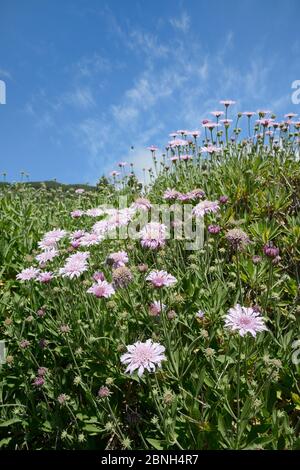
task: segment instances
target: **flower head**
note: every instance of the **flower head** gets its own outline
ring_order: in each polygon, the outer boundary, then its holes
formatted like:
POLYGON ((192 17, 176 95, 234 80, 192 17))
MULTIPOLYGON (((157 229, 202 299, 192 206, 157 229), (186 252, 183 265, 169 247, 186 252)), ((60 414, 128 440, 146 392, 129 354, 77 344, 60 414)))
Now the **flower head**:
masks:
POLYGON ((219 203, 218 201, 214 201, 204 200, 197 204, 194 208, 192 212, 194 216, 199 217, 203 217, 205 214, 210 213, 215 213, 219 211, 220 209, 219 203))
POLYGON ((138 375, 141 376, 143 375, 145 369, 150 372, 156 370, 156 366, 161 367, 161 362, 166 359, 164 354, 165 348, 158 343, 154 343, 150 338, 147 341, 143 343, 139 341, 131 345, 127 346, 127 352, 121 356, 121 363, 128 365, 125 371, 131 374, 136 370, 138 371, 138 375))
POLYGON ((270 258, 276 258, 279 254, 279 248, 278 248, 271 242, 270 242, 264 246, 263 251, 266 256, 270 258))
POLYGON ((31 267, 24 269, 19 273, 17 274, 16 279, 23 281, 32 280, 32 279, 36 279, 40 271, 40 270, 34 267, 31 267))
POLYGON ((45 284, 49 282, 53 279, 53 272, 47 271, 40 273, 37 278, 38 281, 45 284))
POLYGON ((149 273, 149 274, 146 278, 147 281, 151 282, 152 286, 157 288, 164 287, 168 287, 176 283, 177 282, 176 278, 172 275, 163 270, 159 271, 160 270, 154 270, 149 273))
POLYGON ((112 275, 113 281, 114 286, 117 287, 121 287, 119 288, 125 287, 132 281, 133 277, 131 272, 130 269, 125 266, 120 266, 114 270, 112 275))
POLYGON ((78 277, 84 272, 88 269, 87 259, 89 258, 89 252, 78 252, 68 257, 64 266, 64 267, 60 268, 59 273, 64 277, 68 277, 71 279, 75 278, 73 277, 78 277))
POLYGON ((238 304, 229 310, 225 318, 225 327, 233 331, 238 331, 241 336, 243 336, 249 332, 254 338, 257 333, 266 330, 267 332, 267 328, 264 323, 264 320, 260 313, 251 308, 243 307, 238 304))
POLYGON ((165 245, 166 237, 166 225, 155 222, 151 222, 147 224, 140 232, 141 243, 142 247, 153 249, 151 250, 157 249, 165 245))
POLYGON ((241 250, 245 248, 250 242, 250 240, 248 236, 243 230, 236 228, 235 228, 228 231, 227 232, 225 236, 228 241, 233 248, 237 250, 241 250))
POLYGON ((166 305, 161 303, 161 302, 156 300, 151 303, 149 307, 149 312, 150 316, 158 316, 164 309, 165 311, 166 305))
POLYGON ((86 291, 96 296, 98 298, 108 298, 112 296, 115 292, 115 291, 112 285, 106 281, 99 281, 93 285, 86 291))
POLYGON ((40 265, 43 265, 54 258, 59 255, 59 253, 56 248, 52 247, 54 248, 47 249, 38 255, 37 255, 35 259, 39 262, 40 265))
POLYGON ((129 260, 128 255, 125 251, 117 251, 119 252, 112 253, 108 256, 106 261, 107 261, 108 264, 112 265, 113 269, 115 269, 124 266, 128 263, 129 260))
POLYGON ((136 209, 140 210, 145 211, 149 210, 152 206, 149 200, 145 198, 139 198, 133 203, 133 207, 136 209))

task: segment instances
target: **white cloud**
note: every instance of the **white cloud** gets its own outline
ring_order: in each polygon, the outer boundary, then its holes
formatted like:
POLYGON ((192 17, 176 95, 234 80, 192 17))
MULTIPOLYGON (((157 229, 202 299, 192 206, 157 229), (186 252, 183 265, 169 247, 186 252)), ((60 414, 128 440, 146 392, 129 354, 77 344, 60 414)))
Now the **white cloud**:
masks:
POLYGON ((61 101, 67 104, 69 104, 76 107, 86 109, 95 106, 95 102, 92 91, 90 88, 86 87, 79 87, 74 90, 74 91, 66 93, 66 94, 62 96, 61 101))
POLYGON ((182 12, 180 16, 174 17, 170 19, 170 22, 173 27, 178 30, 185 33, 189 30, 190 26, 190 19, 189 15, 185 12, 182 12))

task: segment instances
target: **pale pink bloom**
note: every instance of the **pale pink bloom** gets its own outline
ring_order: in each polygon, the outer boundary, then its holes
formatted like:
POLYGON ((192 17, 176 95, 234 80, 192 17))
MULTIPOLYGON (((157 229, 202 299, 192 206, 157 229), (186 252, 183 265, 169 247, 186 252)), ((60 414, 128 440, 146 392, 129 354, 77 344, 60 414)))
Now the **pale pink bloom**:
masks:
POLYGON ((219 127, 219 124, 218 123, 209 121, 210 122, 206 122, 201 125, 204 125, 202 126, 211 130, 215 128, 215 127, 219 127))
POLYGON ((255 112, 251 111, 246 111, 241 114, 244 115, 248 117, 251 117, 256 114, 255 112))
POLYGON ((114 288, 113 288, 112 284, 111 284, 104 280, 103 281, 99 280, 97 282, 90 287, 87 291, 87 292, 92 294, 96 296, 98 298, 108 298, 112 296, 115 292, 114 288))
POLYGON ((53 272, 47 271, 43 272, 42 272, 38 275, 37 280, 42 283, 46 283, 50 282, 53 278, 53 272))
POLYGON ((224 124, 224 126, 229 125, 232 123, 232 119, 222 119, 221 118, 220 123, 224 124))
POLYGON ((266 331, 268 330, 264 323, 264 320, 260 313, 251 308, 243 307, 238 304, 231 308, 225 318, 225 327, 229 328, 232 331, 238 331, 241 336, 243 336, 249 332, 254 338, 257 332, 266 331))
POLYGON ((24 269, 19 273, 17 274, 16 279, 23 281, 32 280, 32 279, 36 279, 40 271, 40 270, 34 267, 31 267, 24 269))
POLYGON ((55 229, 45 233, 43 239, 55 239, 55 241, 58 241, 65 237, 67 234, 68 233, 64 230, 60 229, 55 229))
POLYGON ((284 118, 291 119, 294 117, 297 117, 297 114, 292 112, 289 113, 284 115, 284 118))
POLYGON ((110 174, 110 176, 115 177, 120 175, 120 173, 114 170, 114 172, 113 170, 110 174))
POLYGON ((165 304, 161 304, 161 302, 156 300, 151 303, 149 307, 149 312, 150 316, 158 316, 164 309, 165 311, 166 306, 165 304))
POLYGON ((180 155, 179 159, 183 161, 185 161, 192 160, 193 158, 193 156, 186 154, 182 155, 180 155))
POLYGON ((150 272, 146 279, 148 281, 156 288, 167 287, 171 286, 177 282, 177 279, 172 275, 163 270, 159 271, 160 270, 155 270, 150 272))
POLYGON ((204 217, 205 214, 210 213, 215 213, 219 211, 220 209, 219 203, 218 201, 214 201, 204 200, 199 203, 193 208, 192 212, 194 216, 199 217, 204 217))
POLYGON ((167 229, 166 225, 155 222, 147 223, 144 228, 140 232, 141 244, 143 248, 157 249, 165 245, 166 235, 166 229, 167 229))
POLYGON ((188 145, 188 142, 186 140, 180 139, 175 139, 172 141, 168 142, 169 146, 173 148, 173 147, 177 147, 184 146, 188 145))
POLYGON ((154 343, 150 338, 145 343, 138 341, 132 345, 127 346, 127 352, 121 356, 121 362, 127 366, 125 373, 129 372, 131 375, 136 369, 138 372, 138 376, 142 376, 145 370, 151 371, 155 371, 156 366, 161 367, 161 362, 167 359, 164 354, 165 347, 158 343, 154 343))
POLYGON ((118 164, 119 167, 121 168, 126 166, 127 165, 129 164, 125 161, 120 161, 118 164))
POLYGON ((139 198, 132 204, 133 208, 140 210, 146 211, 150 209, 152 206, 149 200, 145 198, 139 198))
POLYGON ((234 105, 236 102, 237 101, 229 100, 222 100, 221 99, 220 104, 222 104, 226 107, 231 106, 229 105, 234 105))
POLYGON ((203 319, 205 314, 204 313, 204 312, 200 310, 196 312, 196 318, 203 319))
POLYGON ((211 154, 212 153, 217 153, 222 151, 223 150, 219 147, 212 145, 206 145, 208 146, 201 147, 201 152, 207 152, 211 154))
POLYGON ((129 260, 128 255, 125 251, 119 251, 109 255, 107 259, 108 264, 112 264, 113 269, 115 269, 124 266, 128 263, 129 260))
POLYGON ((78 239, 82 237, 85 233, 83 230, 77 230, 70 234, 71 239, 77 240, 78 239))
POLYGON ((98 217, 103 215, 104 213, 104 211, 100 208, 91 208, 93 209, 89 209, 85 211, 85 215, 92 217, 98 217))
POLYGON ((75 277, 79 277, 82 273, 86 271, 88 268, 87 260, 90 255, 89 252, 78 252, 68 257, 64 266, 64 267, 60 268, 59 273, 60 274, 64 277, 69 277, 71 280, 75 277))
POLYGON ((178 190, 168 188, 167 189, 164 193, 163 198, 167 200, 173 200, 177 199, 180 194, 178 190))
POLYGON ((257 114, 258 114, 263 117, 267 114, 271 114, 271 111, 269 110, 257 110, 257 114))
POLYGON ((51 249, 46 250, 41 253, 34 258, 39 262, 40 265, 43 265, 49 261, 50 261, 59 255, 59 253, 55 248, 51 248, 51 249))
POLYGON ((89 233, 87 232, 78 240, 79 246, 85 246, 87 247, 97 245, 102 241, 102 239, 98 234, 94 233, 89 233))
POLYGON ((224 113, 223 111, 213 111, 210 113, 216 117, 219 117, 225 114, 224 113))
POLYGON ((56 248, 57 244, 55 237, 47 237, 49 238, 44 238, 40 241, 38 243, 39 248, 40 248, 43 250, 53 249, 56 248))
POLYGON ((179 157, 176 155, 172 155, 174 156, 170 157, 170 161, 174 162, 179 160, 179 157))
POLYGON ((102 220, 100 221, 95 223, 92 228, 93 232, 99 236, 103 236, 107 235, 108 231, 108 224, 107 220, 102 220))
POLYGON ((187 193, 188 196, 190 200, 200 199, 205 196, 205 192, 203 190, 196 188, 191 191, 187 193))
POLYGON ((79 188, 75 190, 75 193, 78 194, 82 194, 86 191, 82 188, 79 188))
POLYGON ((190 135, 194 137, 195 138, 199 137, 200 135, 201 134, 199 130, 190 130, 192 131, 187 131, 187 135, 190 135))
POLYGON ((158 147, 157 147, 153 145, 150 146, 146 148, 152 152, 154 152, 158 150, 158 147))
POLYGON ((82 216, 83 214, 84 216, 84 211, 77 209, 79 210, 75 210, 71 212, 70 213, 71 217, 74 218, 78 218, 82 216))
POLYGON ((131 208, 126 208, 122 209, 119 210, 115 209, 114 209, 110 212, 110 216, 108 220, 107 221, 107 225, 109 229, 110 229, 123 226, 128 224, 132 219, 132 218, 135 214, 135 209, 131 208))

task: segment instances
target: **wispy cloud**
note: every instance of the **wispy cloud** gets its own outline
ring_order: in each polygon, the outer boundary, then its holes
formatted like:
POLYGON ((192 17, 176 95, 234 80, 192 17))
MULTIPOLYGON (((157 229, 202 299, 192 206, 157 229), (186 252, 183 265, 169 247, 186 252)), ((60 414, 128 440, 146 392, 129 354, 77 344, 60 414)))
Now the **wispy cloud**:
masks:
POLYGON ((190 18, 186 11, 182 12, 180 16, 174 17, 170 19, 170 22, 173 27, 174 28, 180 31, 185 33, 189 30, 190 26, 190 18))
POLYGON ((3 78, 1 79, 5 78, 10 79, 13 77, 11 77, 11 73, 7 70, 5 69, 1 69, 0 67, 0 79, 3 78))

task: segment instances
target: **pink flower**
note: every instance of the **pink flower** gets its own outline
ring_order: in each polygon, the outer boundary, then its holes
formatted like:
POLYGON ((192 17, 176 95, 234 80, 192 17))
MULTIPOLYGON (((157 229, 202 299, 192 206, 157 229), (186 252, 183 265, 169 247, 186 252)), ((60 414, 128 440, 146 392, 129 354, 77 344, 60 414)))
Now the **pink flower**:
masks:
POLYGON ((111 229, 123 226, 128 224, 131 220, 135 213, 135 209, 131 208, 126 208, 118 210, 113 208, 110 212, 110 216, 107 222, 108 229, 111 229))
POLYGON ((146 276, 146 280, 151 282, 153 286, 157 288, 164 287, 168 287, 176 283, 177 279, 173 276, 165 271, 161 270, 162 271, 154 270, 156 271, 151 271, 147 277, 146 276))
POLYGON ((139 198, 132 204, 133 208, 140 210, 146 211, 150 209, 152 206, 149 200, 145 198, 139 198))
POLYGON ((107 258, 107 263, 112 265, 113 269, 124 266, 128 263, 129 260, 128 255, 125 251, 119 251, 109 255, 107 258))
POLYGON ((200 310, 196 312, 196 318, 201 319, 203 319, 205 315, 203 311, 200 310))
POLYGON ((47 250, 49 249, 56 248, 57 244, 57 241, 55 237, 47 237, 49 238, 44 238, 40 241, 38 243, 39 248, 40 248, 43 250, 47 250))
POLYGON ((93 275, 93 280, 98 281, 103 281, 105 280, 105 276, 103 272, 95 272, 93 275))
POLYGON ((201 152, 207 152, 211 154, 213 153, 217 153, 222 151, 222 149, 221 148, 214 145, 206 145, 208 146, 201 147, 201 152))
POLYGON ((292 112, 286 114, 285 113, 284 118, 291 119, 294 117, 297 117, 297 114, 292 112))
POLYGON ((195 206, 192 212, 194 216, 199 217, 203 217, 205 214, 210 213, 215 213, 219 211, 220 209, 219 203, 218 201, 214 201, 204 200, 206 201, 202 201, 195 206))
POLYGON ((217 234, 221 231, 221 227, 218 225, 209 225, 208 228, 208 232, 212 234, 217 234))
POLYGON ((154 301, 150 304, 149 308, 149 312, 150 316, 158 316, 164 309, 165 311, 166 306, 165 304, 161 304, 161 302, 159 301, 154 301))
POLYGON ((93 232, 97 234, 99 236, 104 236, 107 234, 108 230, 108 224, 107 220, 102 220, 100 221, 95 223, 92 228, 93 232))
POLYGON ((78 194, 82 194, 86 191, 82 188, 79 188, 75 190, 75 193, 78 194))
POLYGON ((40 377, 36 377, 34 380, 33 385, 36 387, 40 387, 44 385, 45 381, 43 377, 39 376, 40 377))
POLYGON ((110 174, 110 176, 115 177, 120 175, 120 173, 114 170, 114 172, 113 170, 110 174))
POLYGON ((186 140, 180 139, 174 139, 173 141, 169 141, 168 143, 171 148, 176 147, 184 146, 188 145, 188 142, 186 140))
POLYGON ((262 316, 252 308, 248 308, 241 306, 238 303, 235 307, 231 308, 225 318, 225 327, 230 329, 232 331, 238 330, 239 334, 243 336, 249 332, 254 338, 257 332, 268 330, 264 323, 264 320, 262 316))
POLYGON ((163 198, 167 200, 173 200, 177 199, 177 198, 180 194, 180 192, 174 189, 167 188, 167 189, 164 193, 163 198))
POLYGON ((98 217, 103 215, 104 213, 103 209, 99 208, 92 208, 85 211, 85 215, 92 217, 98 217))
POLYGON ((65 230, 59 229, 54 229, 44 234, 44 239, 55 239, 55 241, 58 241, 63 238, 67 235, 67 232, 65 230))
POLYGON ((96 296, 98 298, 108 298, 112 296, 115 292, 115 291, 112 285, 106 281, 101 281, 99 280, 88 289, 87 292, 92 294, 96 296))
POLYGON ((232 100, 222 100, 221 99, 220 104, 222 104, 226 107, 231 106, 229 105, 234 105, 236 102, 232 100))
POLYGON ((70 213, 71 217, 73 218, 77 218, 81 217, 84 213, 84 211, 80 210, 75 210, 71 212, 70 213))
POLYGON ((158 150, 158 147, 157 147, 153 145, 152 145, 148 147, 147 146, 147 150, 151 150, 149 151, 154 152, 158 150))
POLYGON ((42 272, 38 275, 37 280, 42 283, 46 283, 50 282, 53 278, 53 272, 45 271, 46 272, 42 272))
POLYGON ((184 154, 185 155, 180 155, 179 159, 183 161, 185 161, 192 160, 193 158, 193 156, 192 155, 184 154))
POLYGON ((83 230, 76 230, 78 231, 73 231, 75 232, 71 233, 71 239, 77 240, 78 239, 82 237, 85 233, 83 230))
POLYGON ((219 117, 225 114, 224 113, 223 111, 213 111, 210 113, 216 117, 219 117))
POLYGON ((166 225, 156 222, 152 222, 145 225, 144 227, 140 232, 141 244, 143 248, 157 249, 165 245, 166 237, 166 225))
POLYGON ((110 389, 106 386, 101 386, 98 392, 98 397, 101 398, 106 398, 110 396, 111 394, 111 393, 110 389))
POLYGON ((102 238, 102 237, 95 233, 90 233, 86 232, 78 241, 80 246, 85 246, 87 247, 97 245, 101 242, 102 238))
POLYGON ((61 275, 64 277, 68 277, 71 279, 75 278, 73 277, 78 277, 84 272, 88 269, 87 259, 88 259, 90 255, 89 252, 78 252, 68 257, 64 266, 64 267, 60 268, 59 273, 61 275))
POLYGON ((257 113, 250 111, 245 111, 247 112, 243 112, 242 115, 244 115, 250 118, 251 117, 257 113))
POLYGON ((127 165, 129 164, 125 161, 120 161, 118 164, 119 167, 121 168, 126 166, 127 165))
POLYGON ((44 265, 46 263, 59 255, 59 253, 55 248, 51 248, 51 249, 46 250, 41 253, 38 255, 37 255, 35 259, 38 261, 40 265, 44 265))
POLYGON ((205 192, 202 190, 197 188, 187 193, 187 195, 190 200, 201 199, 203 196, 204 198, 205 192))
POLYGON ((138 376, 142 376, 145 370, 151 371, 155 371, 156 366, 161 367, 161 362, 167 359, 164 354, 165 348, 158 343, 154 343, 150 338, 145 343, 138 341, 132 345, 127 346, 127 352, 121 356, 121 363, 128 365, 125 371, 131 374, 136 370, 138 370, 138 376))
POLYGON ((210 121, 205 123, 204 122, 203 127, 210 129, 209 130, 215 129, 214 128, 219 126, 219 124, 215 122, 210 121))
POLYGON ((17 274, 16 279, 23 281, 27 281, 29 280, 36 279, 40 271, 40 270, 34 267, 31 267, 24 269, 19 273, 17 274))

